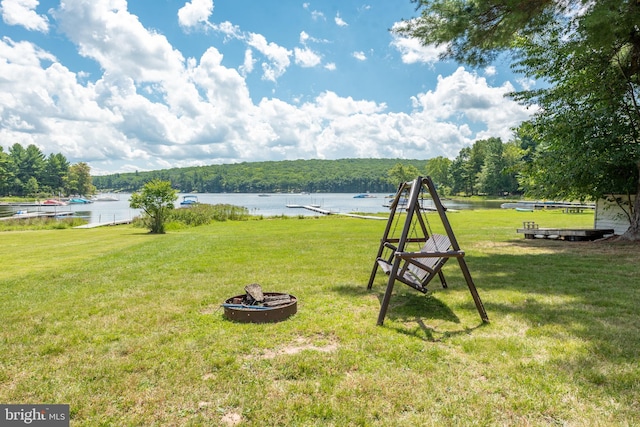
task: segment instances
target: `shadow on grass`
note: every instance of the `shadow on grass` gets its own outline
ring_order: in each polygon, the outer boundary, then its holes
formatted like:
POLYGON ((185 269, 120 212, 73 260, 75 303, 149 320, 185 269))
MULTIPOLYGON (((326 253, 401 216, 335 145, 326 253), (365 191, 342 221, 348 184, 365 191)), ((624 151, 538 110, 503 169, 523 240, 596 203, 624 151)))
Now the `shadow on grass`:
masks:
MULTIPOLYGON (((386 327, 402 334, 421 339, 428 342, 440 342, 445 341, 450 338, 462 335, 467 335, 471 333, 475 330, 485 325, 484 323, 480 323, 476 326, 472 327, 465 327, 461 329, 453 330, 442 330, 426 325, 420 317, 415 319, 408 319, 407 322, 415 322, 419 328, 410 329, 406 327, 402 327, 393 325, 389 326, 386 323, 384 327, 386 327)), ((388 317, 393 318, 393 316, 389 316, 388 317)))
MULTIPOLYGON (((539 338, 542 342, 566 342, 574 346, 585 346, 584 351, 574 350, 572 357, 550 355, 544 364, 546 370, 567 373, 575 383, 591 389, 597 388, 599 393, 609 396, 619 404, 627 405, 631 408, 637 407, 639 394, 640 372, 637 363, 637 356, 640 351, 640 331, 637 326, 636 308, 631 307, 640 303, 637 290, 633 293, 618 296, 609 300, 603 297, 587 298, 583 301, 577 300, 573 303, 559 305, 539 301, 535 294, 519 303, 490 303, 487 308, 502 319, 512 317, 524 320, 528 326, 524 334, 531 339, 539 338)), ((619 293, 618 289, 612 289, 612 293, 619 293)))
MULTIPOLYGON (((393 322, 385 323, 385 326, 400 333, 431 342, 440 342, 459 335, 467 335, 486 324, 482 322, 473 327, 463 326, 460 319, 447 305, 431 294, 412 293, 411 289, 407 292, 401 291, 394 294, 390 302, 385 318, 393 322), (431 326, 434 324, 441 324, 438 326, 431 326)), ((379 294, 378 298, 381 305, 384 294, 379 294)))
MULTIPOLYGON (((400 333, 432 342, 445 340, 450 337, 469 333, 483 325, 483 323, 471 328, 462 326, 459 318, 447 305, 431 294, 423 294, 409 289, 405 290, 403 284, 397 284, 387 311, 386 319, 390 320, 385 326, 400 333), (454 329, 442 329, 430 325, 438 323, 444 323, 456 325, 454 329)), ((366 297, 372 295, 372 291, 366 289, 366 285, 358 287, 344 285, 333 287, 338 293, 353 297, 366 297)), ((384 295, 384 287, 381 292, 373 291, 381 306, 384 295)), ((378 320, 372 318, 372 322, 378 320)))
MULTIPOLYGON (((525 239, 507 242, 513 248, 512 253, 491 254, 466 259, 490 317, 496 322, 518 319, 526 324, 525 335, 529 337, 584 343, 590 355, 572 360, 558 360, 554 362, 566 370, 579 373, 582 365, 590 367, 584 377, 591 383, 603 383, 615 390, 620 390, 602 372, 612 372, 612 377, 618 374, 616 370, 637 363, 637 355, 640 351, 640 330, 637 326, 637 309, 640 304, 640 289, 637 285, 640 274, 640 265, 637 261, 639 244, 626 242, 572 242, 525 239)), ((630 376, 636 381, 640 381, 636 370, 630 376)), ((459 278, 453 286, 457 288, 461 282, 459 278)))
MULTIPOLYGON (((460 320, 451 309, 440 300, 429 294, 409 293, 402 292, 393 295, 386 314, 386 319, 390 321, 385 326, 400 333, 431 342, 441 341, 454 336, 469 333, 471 329, 467 328, 450 330, 440 330, 430 324, 439 322, 448 322, 460 326, 460 320)), ((379 294, 378 298, 381 305, 384 294, 379 294)))
MULTIPOLYGON (((471 274, 490 318, 497 322, 509 318, 521 319, 530 326, 529 334, 554 337, 558 339, 569 336, 588 342, 592 351, 605 357, 630 361, 640 348, 640 334, 637 329, 630 327, 640 302, 640 288, 636 285, 640 272, 640 266, 637 262, 639 243, 602 241, 592 242, 576 242, 534 239, 522 239, 505 242, 506 246, 496 247, 502 253, 491 253, 493 247, 482 255, 466 257, 471 274)), ((449 332, 436 331, 433 327, 439 321, 461 323, 452 310, 434 297, 404 290, 402 284, 396 284, 387 314, 390 326, 403 333, 423 335, 429 340, 437 336, 444 337, 454 334, 469 333, 468 329, 449 332)), ((465 289, 466 285, 459 269, 450 265, 444 267, 451 290, 465 289)), ((470 296, 464 306, 470 310, 475 309, 470 296)), ((385 288, 375 293, 381 302, 385 288)))
POLYGON ((593 241, 569 241, 557 239, 512 239, 505 242, 519 250, 544 249, 554 253, 566 253, 571 254, 577 251, 590 254, 607 255, 623 251, 636 250, 640 249, 640 242, 608 239, 604 239, 593 241))
MULTIPOLYGON (((398 293, 393 296, 390 302, 387 317, 393 320, 402 322, 417 321, 422 321, 422 316, 431 320, 440 320, 459 324, 460 320, 450 308, 432 295, 425 295, 417 293, 413 294, 407 293, 398 293)), ((382 305, 383 294, 379 294, 378 298, 382 305)))

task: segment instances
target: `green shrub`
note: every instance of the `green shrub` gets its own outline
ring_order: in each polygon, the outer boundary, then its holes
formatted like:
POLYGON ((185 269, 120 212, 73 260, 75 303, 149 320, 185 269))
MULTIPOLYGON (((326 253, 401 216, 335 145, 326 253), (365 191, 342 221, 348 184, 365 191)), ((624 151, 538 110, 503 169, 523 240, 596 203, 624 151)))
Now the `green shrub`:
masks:
POLYGON ((247 208, 228 204, 197 204, 187 208, 173 209, 168 216, 168 221, 173 222, 179 222, 189 226, 196 226, 208 224, 213 221, 240 220, 247 220, 249 217, 249 212, 247 208))

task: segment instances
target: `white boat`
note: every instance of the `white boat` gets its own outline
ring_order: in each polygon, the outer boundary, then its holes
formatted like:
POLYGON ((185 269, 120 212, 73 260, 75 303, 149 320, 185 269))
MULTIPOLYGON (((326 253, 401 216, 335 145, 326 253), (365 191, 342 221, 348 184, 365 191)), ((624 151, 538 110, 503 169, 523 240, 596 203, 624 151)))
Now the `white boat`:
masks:
POLYGON ((115 196, 106 194, 98 194, 100 195, 93 196, 92 199, 94 201, 119 201, 119 198, 115 196))
POLYGON ((197 196, 193 195, 185 195, 180 203, 181 206, 191 206, 199 203, 198 198, 197 196))

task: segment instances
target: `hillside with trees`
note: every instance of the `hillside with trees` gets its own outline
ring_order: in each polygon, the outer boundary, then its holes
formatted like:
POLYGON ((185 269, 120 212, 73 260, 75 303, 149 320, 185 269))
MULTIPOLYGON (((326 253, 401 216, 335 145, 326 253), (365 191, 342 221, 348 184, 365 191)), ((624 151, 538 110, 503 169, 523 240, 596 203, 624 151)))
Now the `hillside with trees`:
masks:
POLYGON ((305 160, 258 162, 179 168, 145 172, 125 173, 93 177, 93 182, 98 188, 130 192, 139 190, 145 183, 154 179, 170 181, 175 188, 182 192, 225 193, 312 192, 394 192, 397 186, 390 181, 388 173, 398 162, 413 167, 425 174, 426 160, 374 159, 357 159, 325 160, 313 159, 305 160))
POLYGON ((129 173, 120 173, 102 176, 90 176, 90 167, 85 163, 70 165, 62 153, 45 156, 34 144, 25 148, 16 143, 5 153, 0 146, 0 196, 12 195, 17 196, 42 197, 75 194, 91 195, 96 191, 136 192, 152 180, 170 181, 174 189, 183 192, 218 193, 253 193, 292 192, 331 193, 394 192, 399 182, 413 179, 419 175, 430 175, 443 195, 487 195, 498 196, 523 194, 523 172, 529 171, 528 160, 531 156, 531 149, 518 139, 504 143, 498 137, 474 142, 472 146, 463 148, 454 160, 442 156, 426 160, 388 159, 361 159, 276 161, 215 165, 129 173))
POLYGON ((471 147, 463 148, 454 161, 444 157, 438 157, 427 160, 387 159, 360 159, 273 161, 180 168, 146 172, 124 173, 93 177, 93 183, 101 190, 133 192, 143 187, 145 183, 155 179, 171 182, 174 188, 182 192, 221 193, 257 193, 288 192, 331 193, 394 192, 399 182, 413 179, 420 175, 430 175, 443 194, 468 196, 482 194, 491 195, 522 194, 518 182, 518 173, 523 167, 522 161, 526 153, 515 140, 505 144, 498 137, 475 142, 471 147))

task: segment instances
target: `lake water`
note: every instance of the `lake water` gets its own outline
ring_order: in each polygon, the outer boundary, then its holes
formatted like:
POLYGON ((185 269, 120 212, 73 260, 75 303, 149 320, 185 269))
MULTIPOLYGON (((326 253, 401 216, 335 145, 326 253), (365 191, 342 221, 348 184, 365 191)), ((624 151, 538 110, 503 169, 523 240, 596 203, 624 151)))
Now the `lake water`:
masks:
MULTIPOLYGON (((354 193, 298 194, 285 194, 277 193, 271 194, 197 193, 199 203, 216 204, 228 204, 246 207, 251 215, 274 216, 317 216, 321 214, 301 208, 292 208, 286 206, 295 205, 315 205, 325 210, 337 213, 349 213, 353 212, 370 213, 388 212, 388 208, 382 206, 389 202, 388 194, 372 194, 367 198, 354 198, 354 193)), ((98 201, 88 204, 72 204, 65 206, 0 206, 0 216, 9 216, 20 210, 30 212, 73 212, 74 216, 86 218, 90 223, 105 223, 120 220, 132 219, 140 214, 140 210, 129 208, 129 194, 118 194, 118 201, 98 201)), ((471 202, 447 200, 443 200, 443 204, 448 208, 455 209, 486 209, 499 208, 502 202, 471 202)), ((180 194, 175 207, 180 207, 179 203, 185 194, 180 194)), ((432 201, 427 201, 426 205, 430 205, 432 201)))

